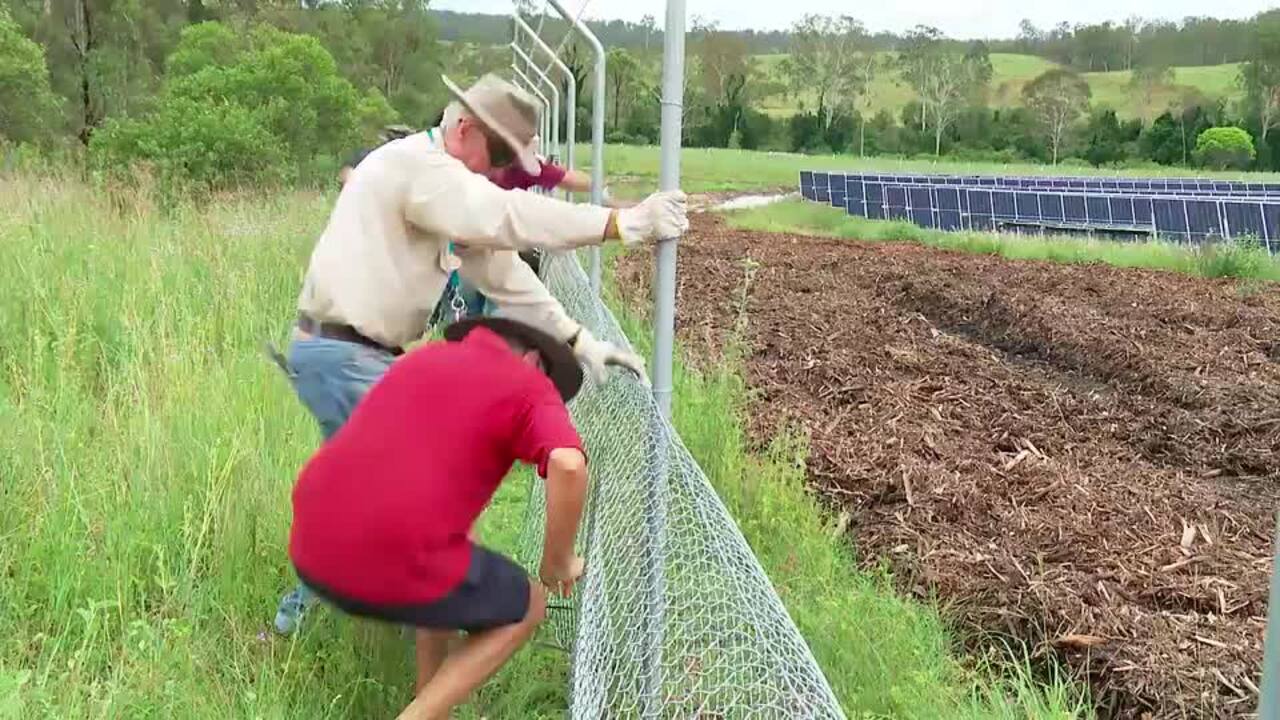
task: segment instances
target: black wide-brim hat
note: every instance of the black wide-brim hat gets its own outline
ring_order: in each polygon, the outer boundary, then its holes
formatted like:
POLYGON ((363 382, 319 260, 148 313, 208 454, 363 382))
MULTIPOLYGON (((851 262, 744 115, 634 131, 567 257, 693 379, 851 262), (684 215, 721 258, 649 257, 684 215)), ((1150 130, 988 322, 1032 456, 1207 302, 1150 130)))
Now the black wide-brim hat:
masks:
POLYGON ((568 344, 556 340, 550 335, 532 326, 509 318, 488 316, 477 316, 463 319, 453 323, 445 328, 443 335, 448 342, 460 342, 476 327, 483 327, 505 338, 513 338, 529 349, 538 351, 541 355, 548 375, 566 403, 576 396, 582 386, 584 377, 582 368, 568 344))

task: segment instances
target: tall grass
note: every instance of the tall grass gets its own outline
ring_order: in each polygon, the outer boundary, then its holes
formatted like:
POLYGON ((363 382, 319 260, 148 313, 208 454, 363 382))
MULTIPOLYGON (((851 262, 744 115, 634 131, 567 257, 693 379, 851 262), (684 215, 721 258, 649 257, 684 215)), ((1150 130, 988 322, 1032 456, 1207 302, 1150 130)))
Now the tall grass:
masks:
MULTIPOLYGON (((328 200, 313 194, 280 194, 247 201, 215 201, 200 209, 114 211, 95 191, 71 181, 24 176, 0 179, 0 474, 0 718, 318 718, 393 717, 412 696, 411 642, 396 631, 319 611, 295 642, 266 633, 279 596, 294 583, 285 552, 292 480, 320 436, 281 374, 260 355, 261 342, 284 336, 311 244, 327 216, 328 200)), ((525 650, 461 717, 558 717, 565 705, 567 657, 543 650, 525 650)), ((524 491, 515 485, 506 490, 485 523, 486 538, 501 547, 515 543, 524 491)))
POLYGON ((736 227, 769 232, 800 233, 872 241, 909 241, 940 248, 984 254, 994 254, 1013 259, 1042 260, 1076 264, 1097 262, 1122 267, 1162 269, 1206 277, 1232 277, 1250 280, 1280 281, 1280 262, 1255 243, 1237 242, 1213 244, 1199 250, 1165 242, 1121 242, 1058 236, 1038 237, 983 233, 949 232, 926 229, 904 221, 881 221, 852 216, 837 208, 797 200, 788 200, 760 208, 726 213, 729 222, 736 227))

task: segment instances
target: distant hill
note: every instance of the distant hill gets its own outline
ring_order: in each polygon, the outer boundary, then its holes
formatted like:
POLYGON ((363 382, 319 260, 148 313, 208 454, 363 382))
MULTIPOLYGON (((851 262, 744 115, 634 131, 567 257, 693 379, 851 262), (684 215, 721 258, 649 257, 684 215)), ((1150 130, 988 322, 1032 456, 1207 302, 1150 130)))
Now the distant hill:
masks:
MULTIPOLYGON (((1237 83, 1240 66, 1237 62, 1221 65, 1174 68, 1173 83, 1155 90, 1149 104, 1129 87, 1131 73, 1127 71, 1084 73, 1093 93, 1092 103, 1096 107, 1111 107, 1123 118, 1143 117, 1148 119, 1164 111, 1171 102, 1189 90, 1196 90, 1211 99, 1226 98, 1229 102, 1239 99, 1243 94, 1237 83)), ((995 52, 991 57, 993 72, 989 102, 995 107, 1012 107, 1020 105, 1023 86, 1038 75, 1059 65, 1038 56, 995 52)), ((873 85, 872 113, 886 108, 895 113, 915 97, 914 92, 895 72, 880 75, 873 85)), ((802 100, 810 108, 813 104, 812 98, 776 96, 764 99, 762 110, 776 117, 788 117, 797 111, 802 100)), ((764 67, 776 73, 786 54, 769 54, 756 56, 764 67)))

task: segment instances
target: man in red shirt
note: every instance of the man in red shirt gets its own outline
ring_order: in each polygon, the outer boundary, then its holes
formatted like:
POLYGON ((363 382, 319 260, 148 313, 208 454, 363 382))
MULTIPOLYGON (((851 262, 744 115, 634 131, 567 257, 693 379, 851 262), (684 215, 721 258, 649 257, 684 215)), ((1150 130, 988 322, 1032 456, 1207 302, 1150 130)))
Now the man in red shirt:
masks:
POLYGON ((417 627, 417 676, 415 699, 399 717, 406 720, 441 720, 494 673, 526 642, 544 617, 547 590, 567 596, 585 568, 573 547, 587 491, 586 458, 565 404, 580 389, 583 371, 568 345, 535 328, 504 317, 473 317, 446 327, 445 341, 426 344, 398 360, 357 406, 348 421, 305 465, 294 489, 289 554, 301 581, 323 598, 349 614, 417 627), (547 485, 546 533, 539 584, 531 584, 523 570, 508 558, 471 542, 471 528, 517 460, 535 466, 547 485), (448 642, 459 630, 468 633, 466 641, 450 655, 448 642))

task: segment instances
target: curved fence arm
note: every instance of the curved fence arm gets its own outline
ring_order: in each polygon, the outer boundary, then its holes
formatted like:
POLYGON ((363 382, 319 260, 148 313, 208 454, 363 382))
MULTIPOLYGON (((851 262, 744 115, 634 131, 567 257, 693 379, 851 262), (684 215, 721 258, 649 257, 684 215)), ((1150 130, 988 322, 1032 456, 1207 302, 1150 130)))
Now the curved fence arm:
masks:
MULTIPOLYGON (((603 45, 591 30, 578 18, 568 12, 559 0, 547 0, 548 4, 590 45, 595 55, 594 74, 592 135, 592 186, 591 199, 593 204, 603 205, 604 173, 604 136, 606 92, 606 57, 603 45)), ((592 289, 598 294, 601 286, 602 272, 600 248, 594 247, 589 250, 590 264, 590 281, 592 289)))
POLYGON ((549 58, 552 66, 556 67, 561 73, 565 82, 565 111, 566 129, 565 133, 566 147, 565 153, 566 167, 571 170, 576 169, 575 161, 576 157, 577 97, 577 80, 569 67, 563 62, 552 48, 517 14, 513 16, 517 31, 517 38, 521 31, 530 38, 536 48, 549 58))
POLYGON ((543 127, 540 132, 545 135, 546 128, 548 120, 547 115, 549 111, 550 105, 546 96, 530 78, 513 62, 510 67, 524 87, 536 96, 541 101, 540 118, 543 127))
POLYGON ((544 135, 542 140, 549 144, 550 149, 549 153, 556 162, 560 161, 556 148, 559 136, 559 129, 560 93, 556 83, 541 69, 531 59, 516 43, 512 43, 511 48, 518 57, 525 62, 526 66, 535 73, 542 82, 551 92, 550 136, 544 135))

